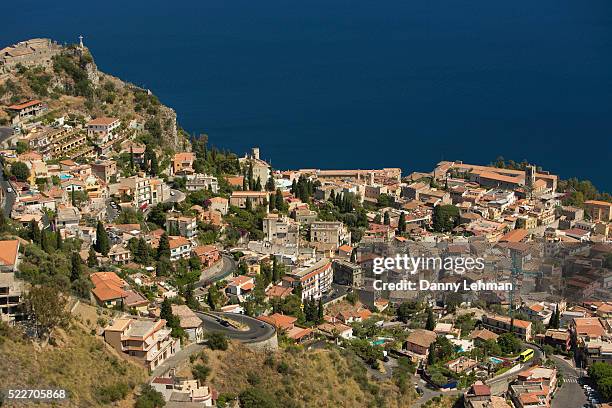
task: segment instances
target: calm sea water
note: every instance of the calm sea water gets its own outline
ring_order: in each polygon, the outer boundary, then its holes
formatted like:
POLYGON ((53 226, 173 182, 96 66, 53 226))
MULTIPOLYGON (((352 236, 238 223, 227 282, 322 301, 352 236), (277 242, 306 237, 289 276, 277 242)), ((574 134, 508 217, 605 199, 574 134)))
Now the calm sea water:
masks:
POLYGON ((76 42, 79 34, 83 34, 101 69, 153 90, 163 102, 177 109, 181 125, 191 133, 208 133, 213 144, 242 153, 256 144, 275 168, 322 167, 331 168, 397 166, 407 171, 431 169, 439 160, 460 159, 486 165, 499 155, 517 160, 526 159, 565 177, 576 176, 593 180, 600 189, 612 190, 612 3, 608 0, 383 0, 320 0, 298 1, 277 0, 87 1, 64 0, 57 2, 31 0, 4 4, 0 41, 7 44, 34 36, 48 36, 63 42, 76 42))

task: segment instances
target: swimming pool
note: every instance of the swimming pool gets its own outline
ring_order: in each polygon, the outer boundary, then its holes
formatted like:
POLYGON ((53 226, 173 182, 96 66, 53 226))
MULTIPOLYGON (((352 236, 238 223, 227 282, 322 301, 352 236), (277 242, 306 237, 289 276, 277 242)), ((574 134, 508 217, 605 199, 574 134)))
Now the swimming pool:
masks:
POLYGON ((504 360, 494 357, 490 357, 489 359, 492 363, 496 364, 500 364, 504 362, 504 360))

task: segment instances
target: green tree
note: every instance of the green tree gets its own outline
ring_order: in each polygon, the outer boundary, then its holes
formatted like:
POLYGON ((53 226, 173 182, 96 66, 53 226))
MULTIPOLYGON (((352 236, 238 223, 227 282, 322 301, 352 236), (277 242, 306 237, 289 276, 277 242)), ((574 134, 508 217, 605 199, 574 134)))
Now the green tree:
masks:
POLYGON ((170 252, 169 240, 168 236, 165 231, 160 238, 159 245, 157 251, 157 259, 159 260, 164 257, 166 258, 170 258, 171 253, 170 252))
POLYGON ((428 355, 427 364, 430 366, 435 364, 436 360, 436 354, 435 343, 431 343, 429 348, 428 355))
POLYGON ((56 238, 56 242, 55 245, 57 250, 62 250, 63 248, 63 242, 60 231, 58 229, 55 234, 56 238))
POLYGON ((136 400, 134 407, 137 408, 162 408, 166 405, 163 395, 159 392, 155 390, 150 384, 145 384, 141 386, 140 394, 136 400))
POLYGON ((38 224, 35 220, 31 220, 29 224, 29 236, 33 243, 40 245, 41 243, 41 232, 38 224))
POLYGON ((280 188, 276 190, 275 199, 275 208, 280 211, 283 211, 285 203, 284 202, 282 193, 280 189, 280 188))
POLYGON ((223 333, 219 332, 210 332, 207 336, 207 346, 213 350, 222 350, 224 351, 228 349, 229 344, 227 338, 223 333))
POLYGON ((406 226, 405 213, 402 211, 400 214, 398 224, 398 230, 401 234, 402 233, 406 232, 406 226))
POLYGON ((173 318, 172 306, 171 302, 169 298, 164 298, 161 305, 160 312, 160 318, 165 320, 168 322, 172 320, 173 318))
POLYGON ((33 319, 37 337, 44 339, 49 338, 54 328, 60 326, 65 326, 69 320, 69 314, 66 312, 67 298, 60 293, 55 287, 49 286, 38 286, 32 288, 25 297, 26 310, 33 319))
POLYGON ((427 313, 427 318, 425 328, 428 330, 433 331, 435 327, 436 323, 433 313, 432 309, 430 308, 428 308, 427 313))
POLYGON ((502 352, 506 354, 515 354, 520 352, 522 348, 521 341, 515 336, 511 333, 504 333, 498 337, 497 342, 500 347, 502 352))
POLYGON ((74 282, 78 280, 82 277, 82 260, 78 252, 73 252, 71 258, 71 273, 70 278, 71 282, 74 282))
POLYGON ((384 225, 390 225, 390 217, 388 212, 386 211, 384 214, 384 222, 383 220, 384 225))
POLYGON ((192 375, 194 379, 198 381, 202 385, 204 385, 207 378, 211 371, 209 367, 202 364, 197 364, 192 367, 192 375))
POLYGON ((435 232, 449 232, 458 224, 459 218, 459 210, 456 206, 452 205, 439 205, 434 208, 432 220, 432 226, 435 232))
POLYGON ((275 184, 274 179, 271 174, 266 182, 266 186, 265 186, 267 191, 272 192, 275 190, 275 184))
POLYGON ((17 161, 19 162, 12 163, 10 170, 12 175, 19 181, 26 181, 29 179, 30 175, 30 171, 26 163, 17 161))
POLYGON ((263 389, 258 387, 251 387, 240 393, 239 397, 240 407, 243 408, 276 408, 279 406, 273 396, 263 389))
POLYGON ((92 268, 96 267, 98 263, 97 259, 96 252, 93 248, 93 246, 90 246, 88 256, 87 263, 88 267, 92 268))
POLYGON ((94 247, 97 252, 102 254, 103 256, 107 256, 109 252, 110 248, 110 241, 107 233, 102 222, 98 221, 96 229, 96 238, 95 247, 94 247))

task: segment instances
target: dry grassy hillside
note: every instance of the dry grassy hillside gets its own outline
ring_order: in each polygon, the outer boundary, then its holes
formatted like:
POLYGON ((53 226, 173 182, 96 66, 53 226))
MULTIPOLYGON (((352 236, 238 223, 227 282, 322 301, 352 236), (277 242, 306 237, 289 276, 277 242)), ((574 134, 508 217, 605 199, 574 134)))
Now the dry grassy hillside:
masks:
MULTIPOLYGON (((0 330, 0 381, 2 388, 43 388, 66 389, 70 396, 68 403, 61 406, 80 407, 89 407, 108 406, 116 398, 119 403, 114 406, 127 407, 133 406, 130 396, 133 388, 146 380, 145 370, 118 358, 109 351, 101 340, 84 331, 80 326, 72 325, 66 332, 58 328, 54 336, 54 344, 42 346, 25 339, 17 330, 1 325, 0 330)), ((5 399, 3 406, 14 406, 5 399)), ((20 401, 19 406, 25 406, 20 401)))
MULTIPOLYGON (((192 364, 205 364, 211 369, 208 381, 222 396, 234 397, 247 390, 254 388, 268 396, 273 407, 409 407, 414 399, 413 391, 409 389, 403 395, 392 379, 384 381, 375 381, 369 377, 362 363, 349 353, 343 355, 337 350, 322 350, 306 351, 300 348, 294 347, 272 353, 256 352, 237 344, 232 344, 227 351, 203 351, 204 356, 192 364)), ((191 374, 188 366, 180 374, 191 374)))

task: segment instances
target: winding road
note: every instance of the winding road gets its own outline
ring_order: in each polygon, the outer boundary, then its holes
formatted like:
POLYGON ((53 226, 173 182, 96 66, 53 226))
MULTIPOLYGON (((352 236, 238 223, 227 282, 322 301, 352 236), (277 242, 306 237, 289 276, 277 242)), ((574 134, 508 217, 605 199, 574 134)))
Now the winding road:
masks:
POLYGON ((223 279, 230 275, 237 267, 237 263, 231 255, 226 254, 222 254, 222 260, 220 265, 216 264, 202 271, 200 276, 200 280, 195 284, 195 287, 201 287, 206 286, 212 283, 223 279))
POLYGON ((206 313, 196 312, 197 316, 202 320, 202 326, 206 332, 221 332, 226 335, 229 339, 236 340, 246 344, 259 342, 267 340, 272 337, 275 333, 274 327, 266 323, 251 317, 239 314, 215 312, 206 313), (220 323, 226 319, 230 319, 247 326, 248 330, 240 330, 229 325, 220 323))

